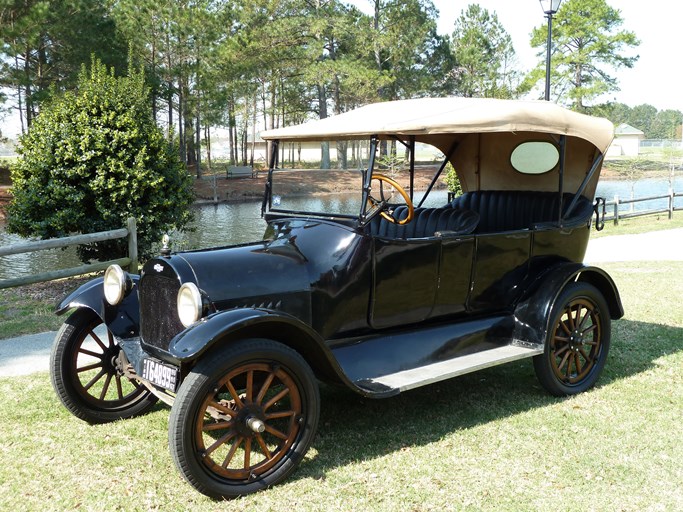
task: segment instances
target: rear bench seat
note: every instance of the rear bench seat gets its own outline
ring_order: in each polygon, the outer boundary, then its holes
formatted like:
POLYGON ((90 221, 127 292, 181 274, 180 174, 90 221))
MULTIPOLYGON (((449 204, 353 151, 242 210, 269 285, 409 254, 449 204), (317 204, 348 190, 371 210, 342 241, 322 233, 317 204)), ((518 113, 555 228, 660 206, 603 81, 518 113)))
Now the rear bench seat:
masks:
MULTIPOLYGON (((479 221, 476 233, 486 233, 527 229, 533 229, 552 222, 556 222, 558 217, 558 193, 549 192, 511 191, 496 191, 489 190, 468 192, 456 198, 450 203, 451 207, 457 210, 471 210, 479 214, 479 221)), ((592 215, 593 209, 591 202, 581 195, 569 218, 565 218, 564 227, 576 227, 588 221, 592 215)), ((563 197, 563 210, 565 213, 573 198, 573 194, 565 193, 563 197)))
MULTIPOLYGON (((374 236, 401 239, 431 237, 447 233, 452 236, 470 234, 475 230, 480 217, 473 211, 464 209, 455 209, 449 206, 442 208, 415 208, 413 220, 405 225, 394 224, 377 215, 370 223, 370 234, 374 236)), ((405 205, 395 208, 393 215, 395 219, 402 220, 407 216, 408 209, 405 205)))

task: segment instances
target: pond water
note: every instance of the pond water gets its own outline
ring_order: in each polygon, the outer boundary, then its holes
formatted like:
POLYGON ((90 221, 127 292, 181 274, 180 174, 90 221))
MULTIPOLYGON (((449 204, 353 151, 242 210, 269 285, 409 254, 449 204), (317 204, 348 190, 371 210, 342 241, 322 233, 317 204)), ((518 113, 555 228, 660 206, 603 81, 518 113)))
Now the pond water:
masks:
MULTIPOLYGON (((192 230, 185 233, 177 233, 172 235, 174 249, 192 249, 249 242, 262 238, 266 225, 260 214, 261 200, 238 203, 199 206, 195 208, 195 219, 192 230)), ((53 250, 0 257, 0 279, 4 279, 62 268, 66 268, 80 265, 74 247, 66 250, 53 250)), ((342 208, 360 208, 359 198, 355 195, 338 194, 330 196, 314 198, 301 197, 297 206, 302 211, 340 211, 340 202, 342 208)), ((618 180, 606 180, 599 183, 596 195, 604 197, 610 202, 616 194, 622 199, 630 199, 632 183, 618 180)), ((657 178, 649 178, 637 181, 633 190, 636 198, 668 193, 669 184, 667 179, 657 178)), ((634 210, 646 210, 664 208, 668 205, 666 200, 658 200, 633 204, 634 210)), ((446 203, 446 191, 433 191, 424 206, 436 207, 446 203)), ((0 224, 0 246, 25 242, 25 239, 6 233, 2 224, 0 224)), ((683 176, 676 176, 674 190, 683 192, 683 176)), ((683 207, 683 198, 677 198, 676 206, 683 207)), ((621 211, 628 211, 632 205, 621 205, 621 211)))

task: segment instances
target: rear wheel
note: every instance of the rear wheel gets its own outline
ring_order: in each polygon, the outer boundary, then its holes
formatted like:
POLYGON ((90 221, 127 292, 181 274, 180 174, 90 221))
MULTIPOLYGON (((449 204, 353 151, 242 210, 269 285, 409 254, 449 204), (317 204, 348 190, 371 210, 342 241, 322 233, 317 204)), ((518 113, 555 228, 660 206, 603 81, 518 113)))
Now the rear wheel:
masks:
POLYGON ((600 291, 590 284, 576 281, 565 288, 556 302, 551 315, 550 327, 543 354, 534 358, 534 366, 538 379, 548 392, 557 396, 564 396, 583 392, 595 384, 605 364, 610 344, 611 321, 607 304, 600 291))
POLYGON ((66 408, 77 417, 90 423, 104 423, 127 418, 142 414, 150 409, 157 401, 156 397, 140 383, 124 376, 119 361, 120 348, 112 334, 103 323, 99 316, 89 309, 79 309, 66 319, 55 339, 50 358, 50 374, 53 387, 57 395, 66 408))
POLYGON ((173 406, 169 422, 169 444, 176 465, 186 480, 199 491, 209 496, 230 498, 252 493, 281 482, 294 470, 309 448, 316 432, 319 415, 319 390, 312 370, 299 354, 285 345, 269 340, 251 339, 229 346, 200 361, 182 383, 173 406))

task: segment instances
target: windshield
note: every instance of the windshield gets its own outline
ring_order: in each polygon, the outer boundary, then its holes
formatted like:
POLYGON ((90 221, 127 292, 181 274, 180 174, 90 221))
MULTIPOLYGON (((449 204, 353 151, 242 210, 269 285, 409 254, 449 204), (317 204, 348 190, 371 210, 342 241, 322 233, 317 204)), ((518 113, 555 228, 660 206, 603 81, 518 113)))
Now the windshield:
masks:
MULTIPOLYGON (((378 142, 373 160, 371 154, 373 146, 370 140, 346 140, 342 141, 304 142, 280 142, 278 146, 278 165, 272 170, 269 212, 298 213, 357 218, 365 212, 362 207, 363 187, 368 167, 374 163, 373 174, 383 174, 398 183, 418 203, 444 159, 443 154, 433 146, 422 144, 415 144, 415 173, 411 184, 411 157, 410 146, 395 140, 378 142)), ((390 203, 404 204, 401 195, 385 183, 371 180, 372 196, 390 203)), ((445 188, 445 172, 435 186, 436 190, 445 188)))

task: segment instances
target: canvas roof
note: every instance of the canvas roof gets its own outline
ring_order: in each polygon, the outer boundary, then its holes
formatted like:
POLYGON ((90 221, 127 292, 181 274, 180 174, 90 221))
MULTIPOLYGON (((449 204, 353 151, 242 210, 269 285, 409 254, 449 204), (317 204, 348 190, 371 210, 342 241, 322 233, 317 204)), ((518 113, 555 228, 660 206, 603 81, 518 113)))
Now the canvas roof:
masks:
POLYGON ((614 128, 611 122, 605 119, 592 117, 574 112, 547 101, 529 101, 450 97, 446 98, 427 98, 387 102, 371 104, 339 115, 298 125, 262 132, 261 137, 266 140, 278 139, 287 141, 330 140, 364 138, 374 135, 382 136, 395 135, 415 135, 418 141, 430 143, 429 139, 446 134, 458 134, 512 132, 538 132, 578 137, 590 142, 602 153, 606 151, 614 136, 614 128))

